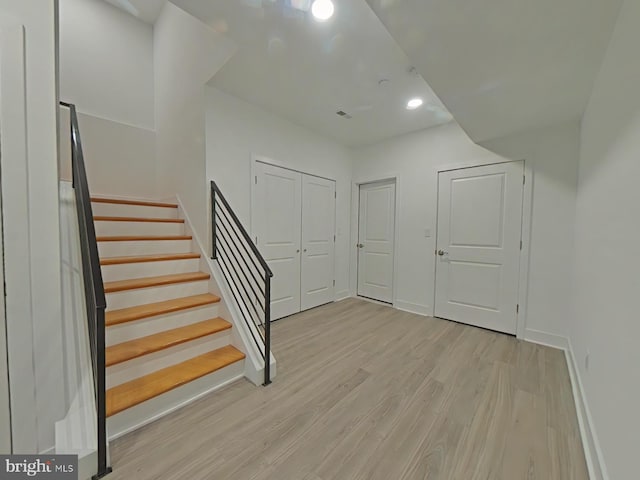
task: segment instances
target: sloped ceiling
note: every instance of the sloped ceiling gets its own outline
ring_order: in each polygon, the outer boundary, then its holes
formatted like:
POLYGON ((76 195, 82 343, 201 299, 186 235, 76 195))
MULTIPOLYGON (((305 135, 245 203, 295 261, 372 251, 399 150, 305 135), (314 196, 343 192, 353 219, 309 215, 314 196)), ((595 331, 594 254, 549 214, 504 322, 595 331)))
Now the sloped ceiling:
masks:
POLYGON ((620 8, 621 0, 367 0, 392 36, 460 124, 474 141, 483 141, 580 116, 584 111, 620 8))

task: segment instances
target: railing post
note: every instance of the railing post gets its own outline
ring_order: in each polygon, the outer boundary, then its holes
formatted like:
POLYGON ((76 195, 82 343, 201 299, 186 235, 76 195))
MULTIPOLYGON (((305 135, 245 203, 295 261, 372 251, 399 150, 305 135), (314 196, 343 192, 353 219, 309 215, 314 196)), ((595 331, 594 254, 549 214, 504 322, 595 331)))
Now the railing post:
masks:
POLYGON ((216 242, 216 213, 215 190, 215 185, 213 181, 211 181, 211 194, 212 216, 212 259, 217 259, 216 242))
MULTIPOLYGON (((112 472, 112 468, 108 465, 107 450, 106 411, 106 372, 105 368, 99 368, 97 372, 96 386, 97 390, 97 439, 98 443, 97 456, 97 474, 92 478, 95 480, 99 479, 112 472)), ((100 307, 96 309, 96 324, 97 328, 96 335, 96 340, 97 346, 96 350, 97 358, 97 363, 100 367, 105 365, 105 307, 100 307)))
POLYGON ((270 320, 270 298, 271 278, 268 272, 265 272, 265 303, 264 307, 265 315, 265 353, 264 357, 265 361, 264 374, 264 386, 271 384, 270 369, 270 353, 271 349, 270 320))

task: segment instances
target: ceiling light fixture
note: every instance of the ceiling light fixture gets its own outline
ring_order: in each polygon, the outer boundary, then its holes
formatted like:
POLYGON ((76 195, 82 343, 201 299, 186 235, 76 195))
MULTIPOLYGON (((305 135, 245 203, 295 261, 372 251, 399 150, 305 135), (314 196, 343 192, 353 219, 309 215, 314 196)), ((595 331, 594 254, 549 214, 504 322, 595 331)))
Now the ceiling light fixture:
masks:
POLYGON ((330 0, 315 0, 312 5, 311 9, 312 13, 316 20, 321 21, 325 21, 332 17, 334 13, 334 3, 330 0))
POLYGON ((423 100, 420 98, 414 98, 410 100, 409 100, 406 107, 409 110, 414 110, 418 108, 423 105, 423 100))

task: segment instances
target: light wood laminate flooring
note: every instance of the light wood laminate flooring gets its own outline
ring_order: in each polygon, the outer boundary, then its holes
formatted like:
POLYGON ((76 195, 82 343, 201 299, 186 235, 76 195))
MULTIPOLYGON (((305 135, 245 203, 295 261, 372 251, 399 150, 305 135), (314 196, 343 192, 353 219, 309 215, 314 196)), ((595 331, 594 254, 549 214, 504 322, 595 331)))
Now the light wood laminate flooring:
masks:
POLYGON ((443 320, 419 316, 357 299, 348 299, 280 320, 272 325, 273 350, 278 362, 278 375, 270 387, 256 387, 243 379, 147 426, 110 443, 114 480, 176 479, 251 480, 588 480, 564 352, 516 340, 512 337, 443 320))

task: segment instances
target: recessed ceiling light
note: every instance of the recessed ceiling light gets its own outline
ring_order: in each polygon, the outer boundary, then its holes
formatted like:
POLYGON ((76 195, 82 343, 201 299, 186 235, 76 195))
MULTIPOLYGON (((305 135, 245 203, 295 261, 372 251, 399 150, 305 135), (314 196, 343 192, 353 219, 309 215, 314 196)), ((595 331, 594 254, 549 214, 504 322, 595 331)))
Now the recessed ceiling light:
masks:
POLYGON ((332 17, 334 13, 334 3, 330 0, 315 0, 312 5, 311 10, 314 17, 319 21, 325 21, 332 17))
POLYGON ((423 105, 423 100, 420 98, 414 98, 410 100, 409 100, 406 107, 409 110, 414 110, 418 108, 423 105))

